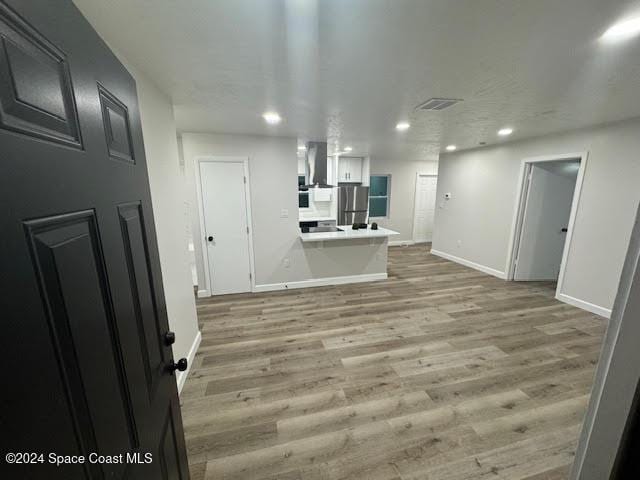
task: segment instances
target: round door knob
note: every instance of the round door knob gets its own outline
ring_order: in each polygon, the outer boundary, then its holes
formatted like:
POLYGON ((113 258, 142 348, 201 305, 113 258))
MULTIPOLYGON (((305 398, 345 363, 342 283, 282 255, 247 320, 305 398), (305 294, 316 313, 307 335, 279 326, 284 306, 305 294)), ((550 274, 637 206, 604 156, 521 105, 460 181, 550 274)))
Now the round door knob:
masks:
POLYGON ((212 236, 208 236, 207 239, 210 243, 211 242, 214 240, 214 237, 212 236))
POLYGON ((164 335, 165 343, 168 346, 173 345, 175 342, 176 336, 175 338, 175 333, 171 331, 169 331, 164 335))
POLYGON ((177 370, 182 372, 186 370, 188 366, 188 362, 186 358, 182 358, 177 361, 178 362, 171 361, 167 367, 168 371, 173 374, 173 372, 177 370))

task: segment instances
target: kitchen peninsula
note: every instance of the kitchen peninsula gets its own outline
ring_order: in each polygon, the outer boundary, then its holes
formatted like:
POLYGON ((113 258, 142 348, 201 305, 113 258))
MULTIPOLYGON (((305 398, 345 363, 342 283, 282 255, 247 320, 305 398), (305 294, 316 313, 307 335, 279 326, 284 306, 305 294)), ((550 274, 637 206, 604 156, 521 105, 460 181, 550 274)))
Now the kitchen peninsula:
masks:
POLYGON ((370 228, 353 230, 351 226, 338 226, 339 231, 316 231, 299 233, 300 243, 298 244, 307 265, 315 280, 310 280, 297 285, 288 284, 286 288, 294 288, 304 286, 315 286, 365 282, 387 279, 387 262, 389 238, 399 232, 381 228, 376 230, 370 228))
POLYGON ((311 278, 303 281, 289 282, 273 288, 293 288, 384 280, 387 276, 387 258, 389 238, 400 233, 384 228, 373 228, 368 216, 369 190, 369 159, 365 157, 333 155, 327 155, 327 142, 311 141, 298 151, 305 154, 298 162, 299 240, 293 249, 300 254, 301 262, 311 278), (353 229, 353 223, 367 227, 353 229))
POLYGON ((379 227, 377 230, 370 227, 366 229, 358 229, 354 230, 351 226, 338 226, 339 231, 313 232, 301 232, 300 237, 303 242, 336 241, 342 240, 345 241, 357 239, 388 239, 388 237, 395 235, 399 235, 399 232, 379 227))

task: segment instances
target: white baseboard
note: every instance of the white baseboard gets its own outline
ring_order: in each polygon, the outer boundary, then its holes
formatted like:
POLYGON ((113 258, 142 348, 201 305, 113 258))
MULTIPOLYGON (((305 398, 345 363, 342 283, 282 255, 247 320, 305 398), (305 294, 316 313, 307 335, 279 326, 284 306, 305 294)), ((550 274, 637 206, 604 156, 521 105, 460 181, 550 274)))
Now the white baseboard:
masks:
POLYGON ((501 271, 473 262, 469 260, 454 256, 445 252, 440 251, 431 249, 431 254, 444 258, 463 265, 483 272, 492 275, 501 279, 506 280, 507 276, 505 272, 501 271))
POLYGON ((202 290, 198 290, 197 293, 197 297, 200 298, 204 298, 212 296, 208 289, 204 289, 202 290))
POLYGON ((407 246, 414 245, 416 242, 412 240, 393 240, 395 241, 390 241, 388 242, 388 246, 407 246))
POLYGON ((178 372, 176 376, 178 392, 180 394, 194 361, 195 356, 201 342, 202 336, 199 330, 196 336, 189 351, 187 358, 188 364, 188 368, 183 372, 178 372))
POLYGON ((560 293, 556 295, 556 299, 566 303, 582 309, 609 319, 611 316, 612 310, 575 298, 565 294, 560 293))
POLYGON ((293 289, 346 284, 353 283, 369 282, 383 280, 387 279, 387 272, 383 273, 367 274, 333 277, 329 277, 299 281, 256 285, 253 292, 265 292, 269 291, 293 289))
MULTIPOLYGON (((450 254, 440 251, 431 249, 431 253, 435 255, 455 262, 497 277, 504 280, 508 279, 506 273, 450 254)), ((609 309, 563 294, 557 294, 555 299, 601 316, 606 318, 610 318, 612 311, 609 309)))

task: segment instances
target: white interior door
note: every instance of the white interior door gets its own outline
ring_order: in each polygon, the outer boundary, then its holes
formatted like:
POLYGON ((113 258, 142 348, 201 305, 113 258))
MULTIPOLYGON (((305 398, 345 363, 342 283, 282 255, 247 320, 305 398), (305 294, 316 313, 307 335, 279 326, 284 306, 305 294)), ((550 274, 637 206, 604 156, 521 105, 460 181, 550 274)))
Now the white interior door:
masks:
POLYGON ((251 291, 251 269, 249 247, 249 225, 246 201, 244 161, 200 161, 200 177, 203 206, 204 232, 211 290, 212 295, 245 292, 251 291))
POLYGON ((575 162, 544 162, 532 164, 522 223, 514 276, 514 280, 556 280, 559 273, 576 182, 579 163, 575 162))
POLYGON ((413 237, 415 242, 431 242, 433 233, 434 218, 436 199, 437 176, 431 175, 418 175, 416 182, 413 237))

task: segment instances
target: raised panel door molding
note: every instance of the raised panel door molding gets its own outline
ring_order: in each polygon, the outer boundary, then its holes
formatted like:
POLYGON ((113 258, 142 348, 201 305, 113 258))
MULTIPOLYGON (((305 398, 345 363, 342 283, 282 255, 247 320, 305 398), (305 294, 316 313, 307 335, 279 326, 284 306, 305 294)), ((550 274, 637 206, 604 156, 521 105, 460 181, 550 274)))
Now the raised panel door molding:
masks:
POLYGON ((173 411, 174 407, 170 405, 167 411, 161 436, 158 448, 158 460, 160 464, 160 468, 162 473, 162 480, 167 480, 174 479, 183 480, 182 472, 183 468, 180 464, 180 456, 176 448, 177 441, 176 436, 176 416, 173 411))
POLYGON ((149 254, 142 210, 140 202, 118 205, 118 211, 124 246, 134 305, 136 324, 140 344, 140 348, 149 398, 152 399, 155 393, 165 365, 168 360, 164 356, 164 349, 161 343, 162 334, 155 297, 156 293, 154 289, 153 280, 150 268, 149 254))
POLYGON ((5 4, 0 2, 0 128, 37 138, 79 148, 82 147, 78 118, 69 70, 65 54, 32 28, 5 4))
POLYGON ((110 157, 131 163, 135 163, 132 138, 128 110, 126 105, 110 92, 102 85, 98 84, 99 93, 102 112, 104 131, 108 150, 110 157))
MULTIPOLYGON (((42 299, 50 326, 51 344, 56 352, 60 374, 64 381, 70 411, 73 415, 79 451, 86 454, 97 451, 110 455, 136 450, 140 444, 115 317, 94 210, 87 210, 23 222, 30 245, 35 273, 40 285, 42 299), (104 341, 87 342, 86 338, 97 338, 104 341)), ((99 466, 109 478, 121 478, 123 465, 99 466)))

